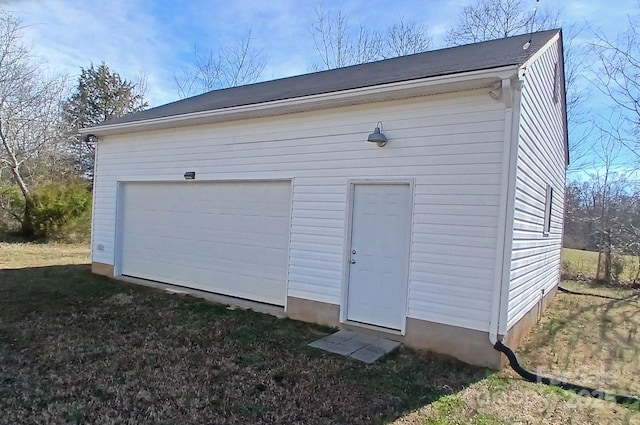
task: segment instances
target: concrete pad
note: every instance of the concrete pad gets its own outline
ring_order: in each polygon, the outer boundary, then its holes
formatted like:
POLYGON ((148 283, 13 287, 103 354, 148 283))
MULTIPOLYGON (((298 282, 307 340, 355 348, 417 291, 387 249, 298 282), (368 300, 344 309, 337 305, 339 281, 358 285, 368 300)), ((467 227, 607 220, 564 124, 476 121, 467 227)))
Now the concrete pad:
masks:
POLYGON ((365 334, 358 334, 353 338, 361 342, 367 344, 367 345, 372 344, 382 338, 376 336, 365 334))
POLYGON ((369 345, 367 345, 361 349, 351 354, 350 357, 362 361, 366 363, 372 363, 399 347, 400 343, 396 341, 393 341, 380 338, 379 340, 369 345))
POLYGON ((349 340, 348 340, 343 343, 339 344, 335 344, 326 351, 338 354, 345 355, 349 355, 361 349, 366 346, 366 343, 360 342, 354 338, 349 340))
POLYGON ((340 344, 350 340, 358 336, 359 335, 355 332, 343 330, 341 330, 324 338, 327 341, 334 344, 340 344))
POLYGON ((357 337, 358 333, 347 331, 342 331, 342 330, 327 336, 308 344, 309 346, 340 354, 349 354, 365 345, 364 343, 358 342, 348 344, 348 342, 357 337), (353 351, 346 352, 350 350, 353 351))
POLYGON ((351 354, 350 357, 361 361, 369 364, 374 362, 380 358, 384 353, 382 353, 378 350, 373 350, 368 347, 363 347, 363 348, 351 354))
POLYGON ((400 346, 400 342, 381 338, 373 344, 372 345, 381 350, 386 354, 391 352, 400 346))
POLYGON ((336 344, 327 341, 323 338, 312 342, 308 344, 308 346, 326 351, 330 351, 328 350, 336 344))
POLYGON ((349 355, 353 358, 369 364, 374 362, 380 358, 385 354, 382 350, 372 349, 369 345, 349 355))
POLYGON ((333 353, 347 356, 366 363, 373 363, 381 357, 397 348, 400 344, 399 342, 390 340, 383 338, 351 331, 342 330, 312 342, 307 345, 333 353))

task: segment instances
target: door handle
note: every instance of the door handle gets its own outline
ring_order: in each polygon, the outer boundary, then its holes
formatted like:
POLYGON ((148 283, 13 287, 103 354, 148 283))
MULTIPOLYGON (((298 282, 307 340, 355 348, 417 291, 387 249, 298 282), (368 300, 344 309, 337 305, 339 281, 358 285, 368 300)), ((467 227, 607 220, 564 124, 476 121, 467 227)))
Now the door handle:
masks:
POLYGON ((355 259, 351 259, 350 263, 351 261, 351 264, 356 264, 356 260, 355 259))

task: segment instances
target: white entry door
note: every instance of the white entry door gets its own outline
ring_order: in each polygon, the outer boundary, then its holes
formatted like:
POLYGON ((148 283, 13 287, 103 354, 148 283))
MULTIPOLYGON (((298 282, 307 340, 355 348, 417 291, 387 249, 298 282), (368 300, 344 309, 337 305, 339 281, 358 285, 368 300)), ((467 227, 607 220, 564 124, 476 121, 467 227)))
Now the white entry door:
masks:
POLYGON ((402 329, 406 313, 407 284, 411 201, 411 193, 409 184, 355 184, 353 196, 352 226, 348 289, 347 320, 370 324, 398 330, 402 329))

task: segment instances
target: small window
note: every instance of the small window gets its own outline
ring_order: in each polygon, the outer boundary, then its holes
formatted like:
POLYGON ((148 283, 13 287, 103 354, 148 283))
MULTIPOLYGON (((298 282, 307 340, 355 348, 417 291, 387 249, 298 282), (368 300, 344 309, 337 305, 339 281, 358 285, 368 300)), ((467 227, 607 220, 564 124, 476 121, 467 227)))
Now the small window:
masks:
POLYGON ((553 199, 553 189, 551 185, 547 184, 546 189, 545 208, 543 230, 543 235, 548 236, 550 232, 551 226, 551 214, 553 199))

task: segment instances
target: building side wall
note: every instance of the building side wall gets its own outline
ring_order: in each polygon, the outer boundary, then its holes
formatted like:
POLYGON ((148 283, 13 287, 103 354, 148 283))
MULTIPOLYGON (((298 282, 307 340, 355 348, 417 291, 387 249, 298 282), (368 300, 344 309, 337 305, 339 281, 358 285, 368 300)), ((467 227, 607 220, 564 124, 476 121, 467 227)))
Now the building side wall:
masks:
POLYGON ((566 147, 564 121, 564 104, 561 91, 554 81, 562 76, 556 69, 557 65, 562 60, 559 56, 559 46, 557 41, 527 68, 522 88, 515 193, 515 206, 507 320, 508 330, 530 311, 538 306, 546 295, 559 283, 561 258, 564 204, 566 147), (545 233, 545 212, 547 184, 553 189, 550 232, 545 233))
POLYGON ((287 296, 340 306, 344 287, 345 247, 349 180, 412 180, 414 189, 407 317, 482 331, 488 331, 495 260, 504 127, 504 105, 491 99, 486 89, 441 95, 264 118, 105 137, 100 142, 95 190, 92 253, 94 262, 113 266, 117 257, 115 239, 119 181, 183 181, 184 171, 195 171, 198 180, 293 179, 287 296), (387 146, 380 148, 365 140, 378 121, 383 121, 383 131, 389 139, 387 146))

